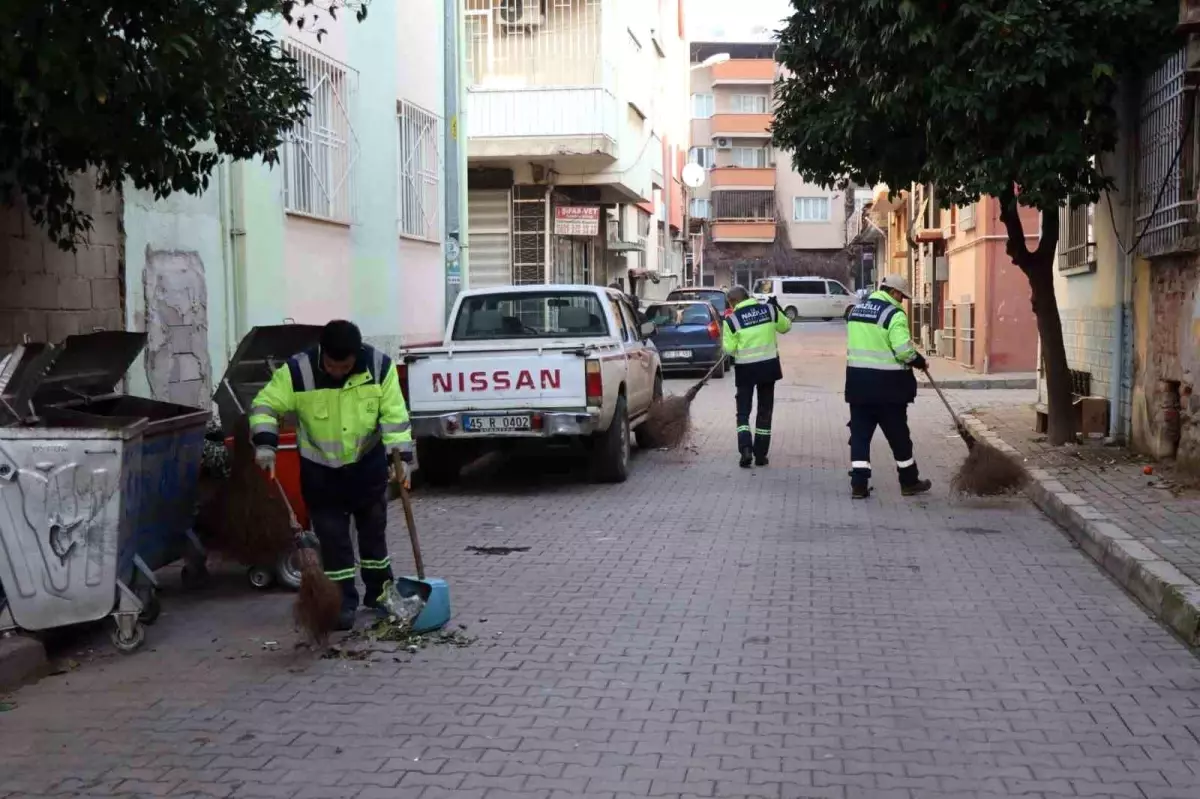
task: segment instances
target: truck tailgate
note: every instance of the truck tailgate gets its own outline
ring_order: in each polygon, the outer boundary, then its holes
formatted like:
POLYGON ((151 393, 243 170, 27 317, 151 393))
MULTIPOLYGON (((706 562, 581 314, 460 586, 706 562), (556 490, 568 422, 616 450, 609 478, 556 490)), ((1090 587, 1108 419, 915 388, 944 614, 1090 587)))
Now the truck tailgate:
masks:
POLYGON ((439 354, 417 359, 410 364, 408 370, 409 405, 413 412, 437 412, 467 410, 503 410, 511 408, 581 408, 586 407, 585 359, 574 353, 544 350, 541 354, 511 352, 482 352, 439 354))

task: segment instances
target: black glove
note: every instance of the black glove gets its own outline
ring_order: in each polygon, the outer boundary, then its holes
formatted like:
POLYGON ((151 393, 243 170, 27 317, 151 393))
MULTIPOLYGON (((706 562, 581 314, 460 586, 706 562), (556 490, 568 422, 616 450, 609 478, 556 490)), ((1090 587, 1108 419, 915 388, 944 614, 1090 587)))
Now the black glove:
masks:
POLYGON ((778 309, 780 307, 778 301, 777 296, 771 294, 768 298, 768 304, 778 309))
POLYGON ((928 370, 928 363, 924 356, 918 353, 914 359, 910 362, 910 366, 915 369, 923 372, 928 370))

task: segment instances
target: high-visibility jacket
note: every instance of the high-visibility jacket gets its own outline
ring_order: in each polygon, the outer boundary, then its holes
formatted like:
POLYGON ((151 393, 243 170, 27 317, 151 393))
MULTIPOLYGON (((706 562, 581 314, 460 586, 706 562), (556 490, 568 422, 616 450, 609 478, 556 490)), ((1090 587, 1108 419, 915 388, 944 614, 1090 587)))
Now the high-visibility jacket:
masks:
POLYGON ((387 487, 387 453, 399 452, 406 461, 412 458, 413 442, 407 409, 392 360, 368 344, 363 346, 350 373, 341 381, 322 370, 319 347, 295 355, 279 368, 253 401, 248 418, 255 447, 278 447, 280 420, 293 413, 297 420, 297 441, 301 462, 301 481, 307 502, 311 491, 334 492, 360 487, 372 490, 387 487))
POLYGON ((781 379, 782 375, 776 335, 791 331, 791 321, 773 305, 760 303, 751 298, 737 304, 722 325, 722 343, 725 351, 732 357, 739 379, 747 379, 752 382, 763 382, 781 379))
POLYGON ((900 304, 885 292, 877 291, 851 310, 847 326, 847 363, 845 389, 846 402, 853 404, 905 404, 914 401, 917 393, 917 383, 910 364, 919 356, 912 340, 907 316, 900 304))

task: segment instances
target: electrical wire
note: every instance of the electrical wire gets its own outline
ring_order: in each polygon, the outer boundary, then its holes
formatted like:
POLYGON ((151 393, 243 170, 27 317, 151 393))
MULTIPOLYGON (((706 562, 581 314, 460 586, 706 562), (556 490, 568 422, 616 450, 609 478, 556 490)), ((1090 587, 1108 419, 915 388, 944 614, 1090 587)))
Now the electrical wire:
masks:
POLYGON ((1174 175, 1191 132, 1196 115, 1194 110, 1188 117, 1186 124, 1172 162, 1163 179, 1156 196, 1155 202, 1140 233, 1129 248, 1125 247, 1121 239, 1120 231, 1116 220, 1111 197, 1107 203, 1110 220, 1118 246, 1124 255, 1129 255, 1133 253, 1147 234, 1161 205, 1167 187, 1174 175))

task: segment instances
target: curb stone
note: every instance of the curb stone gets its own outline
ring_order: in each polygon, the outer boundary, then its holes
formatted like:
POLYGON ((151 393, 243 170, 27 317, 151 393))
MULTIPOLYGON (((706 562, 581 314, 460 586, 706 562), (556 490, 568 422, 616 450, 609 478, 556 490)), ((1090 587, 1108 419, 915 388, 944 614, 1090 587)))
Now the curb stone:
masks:
MULTIPOLYGON (((954 389, 959 390, 990 390, 1013 389, 1035 389, 1037 385, 1036 378, 1011 378, 1007 379, 967 379, 938 381, 938 386, 944 390, 954 389)), ((923 389, 929 389, 932 387, 926 382, 920 382, 919 387, 923 389)))
MULTIPOLYGON (((1064 528, 1086 553, 1187 643, 1192 646, 1200 645, 1200 586, 1181 572, 1167 560, 1161 558, 1081 497, 1069 491, 1046 470, 1029 467, 1022 462, 1029 479, 1024 492, 1047 516, 1064 528)), ((971 414, 962 414, 962 420, 974 434, 1004 452, 1021 459, 1021 454, 971 414)))

